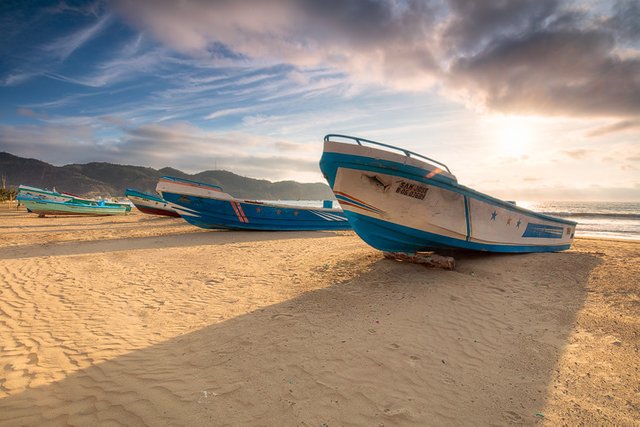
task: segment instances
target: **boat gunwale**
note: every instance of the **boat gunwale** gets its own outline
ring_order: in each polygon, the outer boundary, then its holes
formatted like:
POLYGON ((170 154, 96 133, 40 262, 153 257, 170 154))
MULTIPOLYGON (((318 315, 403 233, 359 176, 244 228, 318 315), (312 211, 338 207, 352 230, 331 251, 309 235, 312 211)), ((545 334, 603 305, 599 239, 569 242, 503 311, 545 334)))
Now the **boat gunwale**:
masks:
MULTIPOLYGON (((257 205, 261 207, 265 206, 280 209, 305 210, 312 211, 335 212, 343 212, 342 208, 330 208, 303 206, 296 205, 278 204, 254 200, 240 199, 225 193, 232 198, 227 199, 212 197, 206 195, 202 195, 179 193, 172 191, 167 191, 165 192, 170 193, 199 198, 215 200, 225 202, 233 202, 253 205, 257 205)), ((168 203, 178 204, 174 202, 170 202, 168 203)))
MULTIPOLYGON (((358 145, 363 146, 362 142, 370 143, 376 145, 400 151, 404 153, 407 158, 412 158, 412 155, 428 161, 438 166, 444 167, 449 174, 453 176, 453 174, 447 165, 434 159, 428 157, 423 155, 403 148, 380 142, 358 137, 341 134, 327 134, 324 138, 324 142, 336 142, 340 143, 340 141, 331 140, 332 137, 342 138, 354 140, 358 145)), ((384 149, 379 151, 385 151, 384 149)))
POLYGON ((158 196, 147 193, 133 189, 129 188, 128 187, 125 191, 125 196, 127 197, 130 195, 134 197, 145 198, 153 201, 166 203, 166 200, 158 196))
POLYGON ((60 193, 56 191, 34 187, 24 185, 20 184, 18 188, 18 193, 22 192, 20 191, 27 192, 31 192, 48 195, 51 195, 59 197, 64 197, 73 198, 73 196, 60 193))
POLYGON ((221 191, 219 192, 224 192, 224 189, 220 186, 214 184, 210 184, 197 181, 183 178, 167 176, 163 176, 158 180, 160 181, 164 180, 172 182, 179 184, 181 182, 186 183, 195 184, 202 187, 209 187, 221 191))

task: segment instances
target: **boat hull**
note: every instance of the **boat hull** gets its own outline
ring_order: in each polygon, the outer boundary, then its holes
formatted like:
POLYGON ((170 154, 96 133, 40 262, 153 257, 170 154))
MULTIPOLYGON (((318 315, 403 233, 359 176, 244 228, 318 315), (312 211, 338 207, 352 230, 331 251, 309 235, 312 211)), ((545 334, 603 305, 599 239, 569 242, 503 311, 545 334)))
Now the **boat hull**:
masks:
POLYGON ((167 201, 159 197, 151 195, 131 189, 127 189, 125 193, 126 197, 133 203, 138 210, 146 214, 155 215, 174 217, 181 217, 170 205, 167 201))
POLYGON ((127 203, 112 202, 108 201, 83 198, 69 193, 61 193, 54 191, 23 185, 19 185, 18 195, 26 198, 48 200, 55 202, 69 203, 96 206, 94 205, 103 205, 115 207, 124 207, 127 212, 131 211, 131 206, 127 203))
POLYGON ((161 208, 157 208, 141 205, 143 204, 138 204, 134 202, 134 204, 139 211, 146 214, 152 215, 165 216, 179 218, 180 216, 172 207, 171 210, 161 208))
POLYGON ((18 200, 31 212, 40 215, 72 215, 95 216, 102 216, 125 215, 128 211, 125 205, 118 206, 77 204, 68 202, 58 202, 50 200, 28 198, 24 197, 18 197, 18 200))
POLYGON ((454 176, 432 165, 415 161, 407 162, 406 156, 392 155, 385 151, 357 145, 326 141, 320 166, 355 231, 365 242, 382 251, 411 253, 447 248, 509 253, 558 251, 568 249, 573 239, 576 223, 536 213, 484 194, 458 184, 454 176))
POLYGON ((335 209, 299 207, 236 199, 220 190, 198 187, 188 182, 183 183, 175 179, 171 181, 161 180, 158 185, 157 190, 186 221, 201 228, 214 229, 260 230, 273 231, 345 230, 351 228, 345 215, 341 210, 335 209))

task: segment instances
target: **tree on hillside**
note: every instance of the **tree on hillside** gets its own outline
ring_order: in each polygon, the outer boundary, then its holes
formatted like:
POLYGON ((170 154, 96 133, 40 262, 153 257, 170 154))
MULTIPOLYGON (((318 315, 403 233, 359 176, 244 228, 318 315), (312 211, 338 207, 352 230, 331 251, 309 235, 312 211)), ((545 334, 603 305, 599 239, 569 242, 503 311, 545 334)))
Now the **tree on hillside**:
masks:
POLYGON ((1 188, 0 191, 0 201, 7 201, 7 200, 11 201, 15 200, 16 196, 17 196, 17 192, 15 189, 11 189, 1 188))

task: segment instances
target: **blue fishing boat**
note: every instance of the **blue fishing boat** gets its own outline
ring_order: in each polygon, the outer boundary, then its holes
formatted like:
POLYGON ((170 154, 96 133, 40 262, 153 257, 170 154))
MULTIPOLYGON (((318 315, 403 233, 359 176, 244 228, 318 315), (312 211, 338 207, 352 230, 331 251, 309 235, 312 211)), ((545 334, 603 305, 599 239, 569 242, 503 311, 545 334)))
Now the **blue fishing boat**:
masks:
POLYGON ((514 253, 559 251, 569 249, 574 237, 576 222, 534 212, 479 192, 459 184, 456 178, 445 164, 405 149, 353 136, 330 134, 324 137, 324 148, 320 166, 323 173, 356 233, 368 244, 382 251, 412 253, 442 248, 514 253))
POLYGON ((351 228, 347 219, 341 209, 328 207, 316 208, 234 198, 218 186, 172 177, 162 177, 157 184, 156 191, 188 222, 201 228, 214 229, 233 229, 282 231, 305 230, 342 230, 351 228))
POLYGON ((144 213, 152 215, 157 215, 175 217, 180 217, 180 215, 172 208, 168 202, 157 195, 154 195, 127 188, 124 195, 133 203, 138 210, 144 213))

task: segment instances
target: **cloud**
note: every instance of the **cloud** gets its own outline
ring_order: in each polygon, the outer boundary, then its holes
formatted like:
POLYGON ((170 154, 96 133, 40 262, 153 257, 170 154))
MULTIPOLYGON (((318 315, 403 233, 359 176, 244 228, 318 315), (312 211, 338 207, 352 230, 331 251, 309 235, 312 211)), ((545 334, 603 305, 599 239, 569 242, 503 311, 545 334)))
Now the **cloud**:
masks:
POLYGON ((318 172, 319 168, 317 159, 308 159, 284 156, 268 156, 228 157, 223 156, 217 158, 216 162, 219 168, 233 171, 241 175, 257 178, 284 179, 300 176, 314 176, 313 181, 320 181, 320 177, 318 172), (291 171, 295 171, 294 175, 291 171))
POLYGON ((544 20, 557 9, 558 0, 524 0, 511 2, 487 1, 449 0, 451 13, 443 34, 443 44, 450 47, 450 53, 455 56, 476 54, 486 49, 498 39, 505 39, 520 36, 534 31, 543 24, 544 20))
POLYGON ((606 20, 606 25, 614 31, 619 37, 623 43, 635 43, 636 47, 640 44, 640 3, 636 0, 625 0, 615 2, 613 6, 613 13, 611 17, 606 20))
POLYGON ((195 0, 177 3, 168 1, 153 2, 124 0, 117 2, 117 10, 137 27, 153 34, 158 40, 179 51, 198 57, 210 57, 216 54, 216 47, 224 46, 227 51, 240 54, 240 61, 250 60, 271 63, 285 62, 299 67, 330 66, 357 74, 359 79, 415 87, 427 87, 432 81, 431 74, 438 68, 425 37, 429 37, 430 26, 434 21, 434 8, 426 1, 390 2, 348 0, 319 2, 311 0, 301 1, 288 0, 280 1, 212 2, 195 0))
POLYGON ((614 123, 610 125, 599 127, 587 133, 587 136, 594 137, 598 137, 617 132, 629 130, 636 129, 640 128, 640 120, 625 120, 614 123))
POLYGON ((284 141, 276 141, 273 145, 278 151, 291 152, 300 151, 304 151, 308 150, 308 146, 306 145, 295 143, 284 141))
POLYGON ((640 53, 638 43, 640 15, 636 1, 618 1, 611 7, 554 0, 526 0, 514 2, 499 0, 468 1, 388 0, 334 0, 319 2, 313 0, 249 1, 244 2, 192 0, 178 2, 149 0, 119 0, 115 9, 131 23, 177 51, 199 58, 229 59, 244 63, 287 63, 299 68, 329 66, 347 73, 353 82, 370 83, 411 91, 428 89, 440 83, 444 94, 499 112, 555 115, 615 117, 631 118, 640 115, 640 53))
POLYGON ((67 36, 61 37, 44 46, 44 50, 52 54, 61 60, 65 60, 68 57, 75 51, 92 39, 98 35, 107 28, 111 18, 111 14, 105 14, 92 24, 67 36))
POLYGON ((574 149, 572 150, 564 150, 563 149, 562 154, 576 160, 580 160, 585 158, 590 154, 592 153, 592 150, 584 149, 574 149))
POLYGON ((213 120, 222 117, 231 115, 235 115, 240 113, 244 113, 252 110, 252 107, 240 107, 236 108, 231 108, 218 110, 204 117, 204 119, 209 120, 213 120))
POLYGON ((169 59, 165 50, 159 48, 138 52, 135 47, 140 40, 136 37, 132 42, 126 45, 115 55, 111 58, 94 64, 94 70, 83 74, 75 75, 70 75, 53 72, 43 71, 41 74, 51 79, 88 87, 95 88, 110 86, 125 80, 132 80, 142 74, 160 71, 169 59))
POLYGON ((88 118, 77 118, 73 123, 19 126, 0 126, 0 150, 21 156, 36 158, 58 165, 100 161, 148 166, 158 168, 169 166, 191 172, 197 172, 216 168, 229 170, 245 176, 270 179, 295 179, 307 181, 320 181, 320 176, 316 153, 299 149, 293 157, 290 152, 299 144, 241 132, 215 132, 203 130, 187 123, 176 123, 169 125, 146 125, 131 127, 129 122, 108 117, 103 117, 95 120, 88 118), (106 128, 118 124, 120 132, 107 137, 98 136, 106 128))
POLYGON ((614 44, 612 34, 600 31, 543 30, 514 40, 504 41, 478 55, 459 59, 453 67, 451 78, 455 85, 478 99, 490 109, 524 114, 541 112, 547 114, 620 117, 640 115, 640 59, 623 59, 613 54, 614 44))
POLYGON ((37 118, 38 116, 39 115, 32 110, 28 108, 20 107, 16 109, 16 112, 17 114, 25 117, 37 118))
POLYGON ((627 162, 635 162, 640 161, 640 148, 637 143, 633 140, 628 141, 623 137, 619 143, 609 142, 606 145, 599 149, 595 148, 592 150, 587 150, 593 153, 597 154, 600 161, 610 163, 609 167, 616 165, 623 164, 627 162))
POLYGON ((3 86, 15 86, 20 84, 32 78, 37 73, 25 72, 18 72, 16 73, 10 73, 0 81, 3 86))
POLYGON ((90 126, 84 125, 69 126, 63 125, 35 125, 17 126, 1 125, 0 130, 0 150, 24 157, 37 158, 57 164, 68 163, 75 161, 89 160, 100 153, 96 149, 97 144, 93 135, 94 131, 90 126), (42 159, 43 153, 47 153, 47 158, 42 159))

